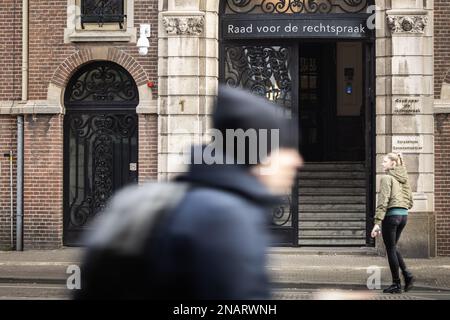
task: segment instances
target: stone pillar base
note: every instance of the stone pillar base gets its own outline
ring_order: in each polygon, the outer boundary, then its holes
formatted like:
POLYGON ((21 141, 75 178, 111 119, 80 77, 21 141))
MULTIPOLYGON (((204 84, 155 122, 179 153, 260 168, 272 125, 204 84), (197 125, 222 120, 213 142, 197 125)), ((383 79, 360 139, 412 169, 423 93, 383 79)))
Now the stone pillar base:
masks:
MULTIPOLYGON (((408 217, 408 221, 407 225, 402 233, 398 246, 398 248, 404 258, 428 258, 436 256, 435 237, 435 219, 434 212, 412 212, 408 217)), ((386 256, 386 252, 382 237, 379 237, 376 242, 376 248, 378 253, 383 256, 386 256)))

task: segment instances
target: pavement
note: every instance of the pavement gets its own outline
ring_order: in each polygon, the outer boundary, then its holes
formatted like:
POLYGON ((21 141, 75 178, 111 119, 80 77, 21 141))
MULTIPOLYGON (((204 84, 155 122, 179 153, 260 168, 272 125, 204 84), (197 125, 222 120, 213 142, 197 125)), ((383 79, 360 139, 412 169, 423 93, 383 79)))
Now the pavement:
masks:
POLYGON ((322 248, 297 249, 285 248, 274 248, 269 251, 269 262, 268 266, 274 286, 274 299, 281 300, 450 300, 450 257, 440 257, 428 259, 405 259, 405 263, 417 279, 413 291, 399 295, 383 294, 381 290, 391 284, 391 277, 387 259, 377 255, 375 251, 368 248, 351 249, 339 248, 326 249, 322 248), (368 285, 376 288, 369 290, 368 285), (379 284, 374 280, 380 279, 379 284))
MULTIPOLYGON (((278 300, 439 300, 450 300, 450 257, 441 257, 429 259, 405 259, 406 263, 417 279, 415 288, 410 292, 399 295, 384 295, 381 289, 392 283, 386 258, 378 256, 369 248, 335 248, 331 249, 321 248, 270 248, 268 255, 268 268, 274 288, 273 299, 278 300), (374 287, 374 291, 367 288, 368 283, 374 287)), ((0 299, 36 299, 40 300, 55 299, 69 299, 71 292, 67 287, 68 266, 79 265, 83 251, 79 248, 65 248, 60 250, 56 250, 13 252, 0 252, 0 299)))

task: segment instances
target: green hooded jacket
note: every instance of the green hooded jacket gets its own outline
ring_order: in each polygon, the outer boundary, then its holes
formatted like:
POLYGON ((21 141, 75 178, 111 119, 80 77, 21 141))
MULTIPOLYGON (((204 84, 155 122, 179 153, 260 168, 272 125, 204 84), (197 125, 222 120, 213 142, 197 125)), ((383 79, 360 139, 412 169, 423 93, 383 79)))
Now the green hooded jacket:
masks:
POLYGON ((405 166, 398 166, 386 172, 388 173, 381 178, 380 190, 375 216, 375 224, 380 225, 384 218, 388 209, 396 207, 402 208, 411 209, 413 205, 412 191, 409 183, 408 174, 405 166))

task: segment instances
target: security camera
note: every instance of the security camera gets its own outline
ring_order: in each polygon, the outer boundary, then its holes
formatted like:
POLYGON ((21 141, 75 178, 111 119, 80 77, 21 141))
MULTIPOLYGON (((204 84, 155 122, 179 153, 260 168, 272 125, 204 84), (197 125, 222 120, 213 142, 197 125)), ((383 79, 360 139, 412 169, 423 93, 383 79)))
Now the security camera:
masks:
POLYGON ((148 39, 150 36, 151 31, 150 26, 149 24, 142 24, 140 27, 140 36, 137 42, 137 47, 139 47, 139 54, 142 55, 147 55, 148 53, 148 49, 150 45, 150 43, 148 39))
POLYGON ((139 54, 143 56, 147 55, 148 53, 148 48, 144 46, 140 46, 142 47, 139 47, 139 54))

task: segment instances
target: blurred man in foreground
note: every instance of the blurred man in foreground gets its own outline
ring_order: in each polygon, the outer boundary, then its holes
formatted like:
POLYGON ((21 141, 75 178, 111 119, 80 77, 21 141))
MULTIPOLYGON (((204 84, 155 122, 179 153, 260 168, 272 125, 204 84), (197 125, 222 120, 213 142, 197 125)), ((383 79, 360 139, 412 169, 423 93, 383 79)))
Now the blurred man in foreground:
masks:
MULTIPOLYGON (((297 131, 293 123, 282 116, 280 108, 264 99, 239 90, 220 87, 213 117, 213 126, 219 134, 211 145, 193 148, 192 163, 187 173, 178 177, 172 184, 185 186, 182 196, 172 193, 177 203, 171 205, 172 209, 159 216, 155 227, 148 229, 152 236, 142 237, 142 232, 121 232, 128 234, 129 251, 137 250, 136 237, 143 238, 144 245, 134 257, 134 264, 124 263, 125 259, 109 254, 109 264, 98 263, 105 251, 114 252, 110 244, 116 241, 121 248, 126 240, 117 241, 117 236, 95 236, 90 242, 90 250, 82 274, 84 287, 78 295, 79 299, 131 298, 158 299, 270 299, 270 290, 266 264, 266 249, 269 243, 268 229, 271 217, 271 209, 280 203, 280 197, 290 191, 295 179, 298 168, 304 163, 297 149, 297 131), (236 139, 236 133, 246 132, 254 139, 236 139), (115 284, 112 278, 119 278, 120 283, 115 284), (111 271, 104 270, 107 265, 112 267, 111 271), (115 267, 124 265, 122 269, 115 267)), ((168 188, 158 199, 171 196, 168 188)), ((133 222, 133 226, 146 224, 133 222)), ((116 224, 111 220, 110 229, 116 224)), ((140 211, 125 208, 124 211, 140 211)), ((99 224, 99 229, 108 229, 99 224)))

